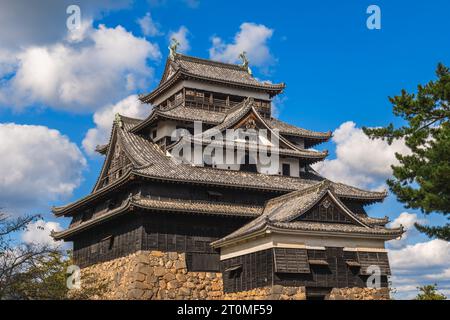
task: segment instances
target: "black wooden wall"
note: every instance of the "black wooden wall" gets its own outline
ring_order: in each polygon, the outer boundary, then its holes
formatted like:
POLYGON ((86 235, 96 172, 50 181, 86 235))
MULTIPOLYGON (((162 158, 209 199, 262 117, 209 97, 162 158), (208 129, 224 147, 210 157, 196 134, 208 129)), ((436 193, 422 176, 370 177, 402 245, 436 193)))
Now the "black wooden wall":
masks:
POLYGON ((201 259, 217 261, 214 270, 209 265, 209 270, 194 270, 198 271, 219 271, 218 252, 211 248, 210 243, 230 233, 250 221, 250 218, 172 213, 168 212, 160 213, 136 210, 125 214, 120 217, 96 227, 87 230, 73 239, 74 245, 74 262, 81 267, 122 257, 139 250, 153 250, 183 252, 200 253, 212 255, 212 258, 205 255, 196 255, 189 258, 197 259, 190 265, 195 266, 202 265, 201 259))
POLYGON ((221 269, 223 278, 224 292, 233 292, 250 290, 255 288, 268 286, 272 284, 273 280, 273 253, 272 249, 269 249, 248 254, 221 261, 221 269))
MULTIPOLYGON (((366 281, 369 276, 361 272, 360 268, 351 267, 347 265, 346 260, 358 261, 357 252, 343 251, 343 248, 333 247, 327 247, 326 250, 307 250, 308 261, 315 260, 321 260, 326 261, 328 265, 309 264, 310 272, 307 272, 307 268, 303 268, 298 272, 277 272, 274 263, 274 249, 270 249, 225 260, 221 262, 221 268, 223 273, 224 289, 225 292, 233 292, 249 290, 259 287, 270 285, 297 286, 303 286, 313 288, 366 287, 366 281)), ((385 269, 381 277, 381 287, 388 287, 387 273, 385 269)), ((382 260, 377 262, 382 266, 387 263, 387 256, 378 254, 382 260)), ((304 263, 303 259, 297 263, 304 263)), ((278 269, 282 271, 283 267, 278 269)))

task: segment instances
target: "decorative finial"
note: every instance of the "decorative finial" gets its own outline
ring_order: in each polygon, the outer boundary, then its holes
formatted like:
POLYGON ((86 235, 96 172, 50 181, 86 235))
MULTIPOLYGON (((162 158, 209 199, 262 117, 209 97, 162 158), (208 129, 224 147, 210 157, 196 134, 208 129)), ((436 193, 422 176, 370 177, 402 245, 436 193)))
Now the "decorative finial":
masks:
POLYGON ((115 116, 115 120, 114 120, 116 124, 117 125, 121 128, 123 127, 123 123, 119 113, 116 113, 115 116))
POLYGON ((247 69, 247 71, 251 76, 252 74, 252 72, 249 66, 249 61, 246 55, 246 51, 243 51, 243 52, 239 54, 239 57, 242 61, 242 67, 245 69, 247 69))
POLYGON ((180 44, 177 40, 176 38, 172 38, 171 41, 171 43, 168 48, 169 50, 169 58, 173 61, 175 58, 176 52, 177 54, 177 49, 180 44))

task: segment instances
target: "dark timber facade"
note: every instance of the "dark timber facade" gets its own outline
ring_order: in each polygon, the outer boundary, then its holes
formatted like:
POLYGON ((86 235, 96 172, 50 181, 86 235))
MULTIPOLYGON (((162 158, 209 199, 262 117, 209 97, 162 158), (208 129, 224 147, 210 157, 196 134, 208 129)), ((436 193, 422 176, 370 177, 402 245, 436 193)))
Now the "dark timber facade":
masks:
MULTIPOLYGON (((317 291, 345 287, 365 287, 369 265, 380 266, 382 286, 387 286, 387 277, 390 273, 384 242, 399 236, 403 230, 386 228, 387 219, 367 217, 364 206, 381 201, 387 193, 362 190, 345 184, 328 181, 313 170, 310 165, 327 157, 327 152, 309 149, 331 138, 331 132, 317 132, 299 128, 274 118, 271 113, 271 99, 284 90, 284 84, 273 84, 256 81, 246 65, 228 64, 186 56, 173 51, 167 60, 165 71, 157 88, 149 94, 140 97, 141 102, 153 104, 152 112, 143 120, 116 115, 108 144, 97 147, 97 151, 105 156, 104 164, 92 193, 75 202, 53 210, 57 216, 71 217, 72 221, 68 229, 54 234, 54 238, 74 242, 74 260, 82 268, 126 256, 141 250, 185 253, 188 271, 222 272, 223 276, 223 290, 229 293, 272 285, 301 286, 317 291), (170 152, 181 146, 206 148, 201 140, 210 137, 213 130, 221 132, 238 128, 264 129, 279 140, 279 146, 270 146, 270 152, 279 155, 279 166, 269 172, 256 158, 251 164, 252 142, 237 147, 246 156, 243 164, 193 164, 184 153, 179 159, 170 152), (173 140, 172 131, 183 128, 189 133, 173 140), (195 132, 195 122, 201 122, 201 133, 195 132)), ((215 147, 223 148, 236 141, 223 141, 215 147)))

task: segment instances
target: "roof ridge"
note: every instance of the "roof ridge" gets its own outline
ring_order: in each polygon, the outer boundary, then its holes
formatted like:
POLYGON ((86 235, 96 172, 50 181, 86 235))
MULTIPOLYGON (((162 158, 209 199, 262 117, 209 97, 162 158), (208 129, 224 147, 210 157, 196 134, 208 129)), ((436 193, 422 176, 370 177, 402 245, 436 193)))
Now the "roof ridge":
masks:
POLYGON ((326 179, 324 180, 316 183, 303 189, 298 190, 290 192, 275 198, 268 200, 265 206, 272 205, 284 200, 290 199, 297 196, 301 196, 309 193, 315 190, 319 191, 323 186, 327 185, 332 188, 331 181, 330 181, 326 179))
POLYGON ((175 57, 176 62, 177 58, 181 58, 190 61, 200 62, 205 64, 216 65, 226 67, 232 69, 244 71, 247 71, 241 65, 232 63, 228 63, 220 61, 203 58, 177 53, 175 57))

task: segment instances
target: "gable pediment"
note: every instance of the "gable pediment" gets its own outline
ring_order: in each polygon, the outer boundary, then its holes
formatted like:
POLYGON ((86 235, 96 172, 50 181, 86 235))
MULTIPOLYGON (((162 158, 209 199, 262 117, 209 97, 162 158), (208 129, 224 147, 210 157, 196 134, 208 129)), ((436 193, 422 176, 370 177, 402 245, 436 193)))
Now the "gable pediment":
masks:
POLYGON ((132 162, 131 162, 119 140, 120 140, 117 134, 116 128, 113 128, 113 136, 110 143, 108 150, 102 169, 100 176, 94 188, 94 191, 99 189, 122 177, 125 172, 132 162))
POLYGON ((366 225, 360 221, 357 216, 348 209, 329 189, 315 204, 292 220, 293 221, 318 222, 329 223, 352 224, 362 226, 366 225))
POLYGON ((267 139, 271 139, 272 135, 276 135, 278 142, 280 148, 291 150, 297 150, 290 143, 280 136, 262 120, 260 116, 253 107, 252 108, 232 125, 231 125, 225 129, 232 129, 237 130, 237 129, 250 132, 255 132, 259 133, 260 130, 266 130, 266 134, 264 135, 267 139))

